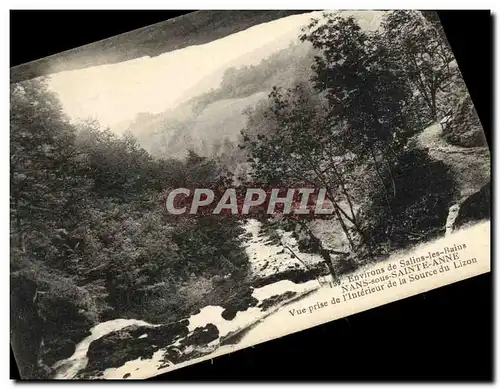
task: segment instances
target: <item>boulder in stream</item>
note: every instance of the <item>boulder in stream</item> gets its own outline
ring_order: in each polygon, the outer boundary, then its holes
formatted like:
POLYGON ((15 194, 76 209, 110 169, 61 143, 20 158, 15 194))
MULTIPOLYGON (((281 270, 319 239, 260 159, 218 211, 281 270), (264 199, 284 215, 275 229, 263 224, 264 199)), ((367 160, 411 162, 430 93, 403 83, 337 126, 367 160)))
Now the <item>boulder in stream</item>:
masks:
POLYGON ((146 327, 138 325, 129 326, 117 331, 108 334, 96 340, 91 343, 87 352, 88 363, 84 373, 91 373, 97 371, 103 371, 108 368, 121 366, 127 362, 138 358, 147 359, 151 358, 155 352, 162 348, 165 348, 176 340, 189 334, 188 325, 188 321, 184 320, 179 322, 162 325, 154 327, 146 327), (143 337, 144 333, 148 336, 143 337))

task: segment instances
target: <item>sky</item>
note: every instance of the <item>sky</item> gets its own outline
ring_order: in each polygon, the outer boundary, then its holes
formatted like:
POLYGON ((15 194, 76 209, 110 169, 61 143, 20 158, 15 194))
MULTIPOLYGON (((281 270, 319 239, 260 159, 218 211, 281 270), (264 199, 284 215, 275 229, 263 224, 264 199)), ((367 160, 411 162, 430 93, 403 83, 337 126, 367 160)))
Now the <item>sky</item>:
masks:
POLYGON ((318 15, 308 13, 283 18, 275 21, 254 26, 248 29, 202 45, 190 46, 154 57, 144 57, 120 63, 62 72, 51 76, 50 86, 58 95, 67 114, 74 120, 86 118, 95 118, 103 125, 112 127, 121 122, 133 119, 138 112, 158 113, 174 107, 183 101, 219 86, 223 71, 230 66, 257 63, 274 52, 287 46, 298 37, 300 27, 308 23, 310 18, 318 15))
MULTIPOLYGON (((50 88, 58 94, 66 114, 74 121, 90 118, 97 119, 103 126, 119 128, 120 124, 133 119, 139 112, 159 113, 175 107, 195 96, 208 91, 219 86, 224 71, 229 67, 256 64, 276 51, 285 48, 293 42, 297 42, 301 27, 308 24, 311 18, 321 16, 321 11, 296 15, 257 25, 245 30, 202 45, 196 45, 173 51, 154 57, 144 57, 124 62, 62 72, 52 75, 49 84, 50 88)), ((365 12, 363 18, 370 24, 377 12, 365 12)))

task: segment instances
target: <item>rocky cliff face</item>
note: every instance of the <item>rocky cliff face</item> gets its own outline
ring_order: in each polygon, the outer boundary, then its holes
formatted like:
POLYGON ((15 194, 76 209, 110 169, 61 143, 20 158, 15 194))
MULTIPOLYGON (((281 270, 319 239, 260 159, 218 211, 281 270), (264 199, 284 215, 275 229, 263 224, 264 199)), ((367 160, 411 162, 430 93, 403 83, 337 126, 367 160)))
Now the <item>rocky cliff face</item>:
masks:
POLYGON ((464 98, 460 100, 456 107, 453 111, 450 118, 443 127, 443 138, 452 145, 463 147, 476 147, 487 146, 486 139, 481 124, 474 107, 471 97, 467 94, 464 98))
POLYGON ((458 229, 468 224, 483 220, 489 219, 491 206, 491 182, 489 182, 475 193, 467 198, 461 205, 458 211, 458 213, 453 225, 453 230, 458 229))

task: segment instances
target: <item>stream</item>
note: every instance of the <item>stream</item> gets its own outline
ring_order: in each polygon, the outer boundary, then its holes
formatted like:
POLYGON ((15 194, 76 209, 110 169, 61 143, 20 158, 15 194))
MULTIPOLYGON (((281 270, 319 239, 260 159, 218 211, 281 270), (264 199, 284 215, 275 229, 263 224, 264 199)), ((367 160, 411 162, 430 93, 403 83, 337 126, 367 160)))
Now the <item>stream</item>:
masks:
MULTIPOLYGON (((321 312, 312 320, 311 314, 318 302, 330 301, 335 294, 331 288, 321 287, 328 277, 322 280, 314 279, 299 283, 284 279, 253 289, 252 296, 259 302, 243 311, 238 311, 231 320, 226 320, 222 315, 224 307, 210 305, 203 307, 199 312, 180 322, 165 324, 151 324, 140 320, 128 319, 116 319, 98 324, 91 329, 91 334, 79 343, 71 357, 57 362, 52 366, 56 371, 55 379, 146 379, 193 363, 198 360, 214 357, 267 341, 280 336, 345 316, 347 311, 341 312, 332 307, 321 312), (92 344, 103 343, 92 351, 92 344), (102 340, 115 334, 107 343, 102 340)), ((251 276, 257 277, 268 275, 275 271, 285 271, 302 267, 306 271, 306 265, 317 263, 321 259, 314 255, 301 253, 291 234, 279 231, 282 244, 272 242, 261 232, 262 226, 257 220, 250 220, 245 224, 244 245, 251 262, 251 276), (283 244, 291 249, 301 257, 301 262, 288 253, 283 244)), ((440 238, 414 247, 407 252, 393 253, 388 261, 399 261, 419 252, 434 252, 451 243, 440 238)), ((453 233, 457 242, 462 242, 464 234, 475 232, 480 237, 488 236, 489 222, 481 222, 470 230, 453 233)), ((365 271, 378 263, 363 267, 365 271)), ((393 292, 387 291, 387 298, 393 292)))
MULTIPOLYGON (((252 295, 259 303, 243 311, 238 311, 232 320, 227 320, 222 317, 223 307, 210 305, 202 308, 200 312, 189 317, 187 327, 188 335, 179 338, 170 345, 164 346, 154 352, 151 357, 141 357, 127 361, 122 366, 103 369, 98 375, 85 378, 115 379, 120 378, 143 379, 163 373, 176 366, 188 364, 191 359, 225 349, 234 349, 237 344, 239 349, 243 344, 252 345, 258 333, 250 329, 269 321, 278 329, 282 327, 282 318, 276 322, 272 319, 282 307, 307 296, 319 289, 320 285, 317 279, 300 283, 296 283, 286 279, 267 284, 252 291, 252 295), (204 341, 194 341, 186 347, 186 340, 193 338, 203 328, 207 329, 215 326, 218 332, 215 339, 204 341), (180 360, 178 353, 187 357, 181 363, 173 363, 168 356, 172 354, 172 350, 176 351, 175 356, 180 360), (236 338, 234 342, 224 343, 231 337, 236 338)), ((262 224, 258 221, 250 218, 244 225, 243 244, 250 261, 250 277, 263 278, 289 270, 308 270, 307 265, 316 265, 323 261, 319 255, 301 253, 291 232, 277 231, 281 239, 281 243, 271 243, 268 236, 262 233, 262 224), (302 260, 297 260, 286 248, 291 248, 302 260)), ((90 335, 77 344, 74 354, 68 358, 57 362, 52 366, 56 372, 55 379, 78 379, 80 374, 87 366, 89 362, 88 353, 90 345, 101 338, 114 332, 135 328, 144 329, 144 333, 136 337, 135 342, 146 341, 149 331, 162 326, 162 324, 151 324, 141 320, 127 319, 115 319, 95 325, 90 331, 90 335)))

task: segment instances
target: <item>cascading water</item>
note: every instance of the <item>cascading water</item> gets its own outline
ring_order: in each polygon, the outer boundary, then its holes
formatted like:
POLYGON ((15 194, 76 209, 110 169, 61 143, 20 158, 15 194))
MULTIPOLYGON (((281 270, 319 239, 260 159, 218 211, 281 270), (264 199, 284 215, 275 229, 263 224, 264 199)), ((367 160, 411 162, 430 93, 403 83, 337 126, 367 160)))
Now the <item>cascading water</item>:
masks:
MULTIPOLYGON (((232 320, 225 320, 222 316, 223 308, 219 306, 206 306, 198 313, 189 317, 188 330, 191 332, 210 323, 217 326, 220 338, 241 330, 268 316, 269 312, 257 307, 261 302, 271 297, 289 292, 293 292, 295 297, 300 296, 318 288, 318 282, 314 280, 298 284, 288 280, 282 280, 253 289, 252 296, 259 301, 257 305, 238 312, 232 320)), ((243 244, 250 261, 251 275, 255 277, 265 277, 285 270, 298 262, 284 248, 281 244, 268 243, 266 237, 261 234, 262 224, 256 220, 250 219, 245 225, 245 240, 243 244)), ((136 325, 147 327, 158 326, 140 320, 128 319, 116 319, 98 324, 91 329, 91 334, 80 342, 76 347, 74 354, 68 358, 57 362, 52 366, 56 371, 56 379, 74 379, 88 364, 87 352, 92 342, 112 332, 121 330, 127 326, 136 325)), ((163 351, 159 350, 149 359, 138 359, 126 362, 122 367, 105 369, 101 378, 121 378, 125 376, 129 378, 139 378, 153 375, 161 364, 163 351)), ((288 232, 278 231, 285 243, 300 254, 295 241, 288 232)), ((302 254, 312 263, 321 261, 321 257, 308 254, 302 254)))

